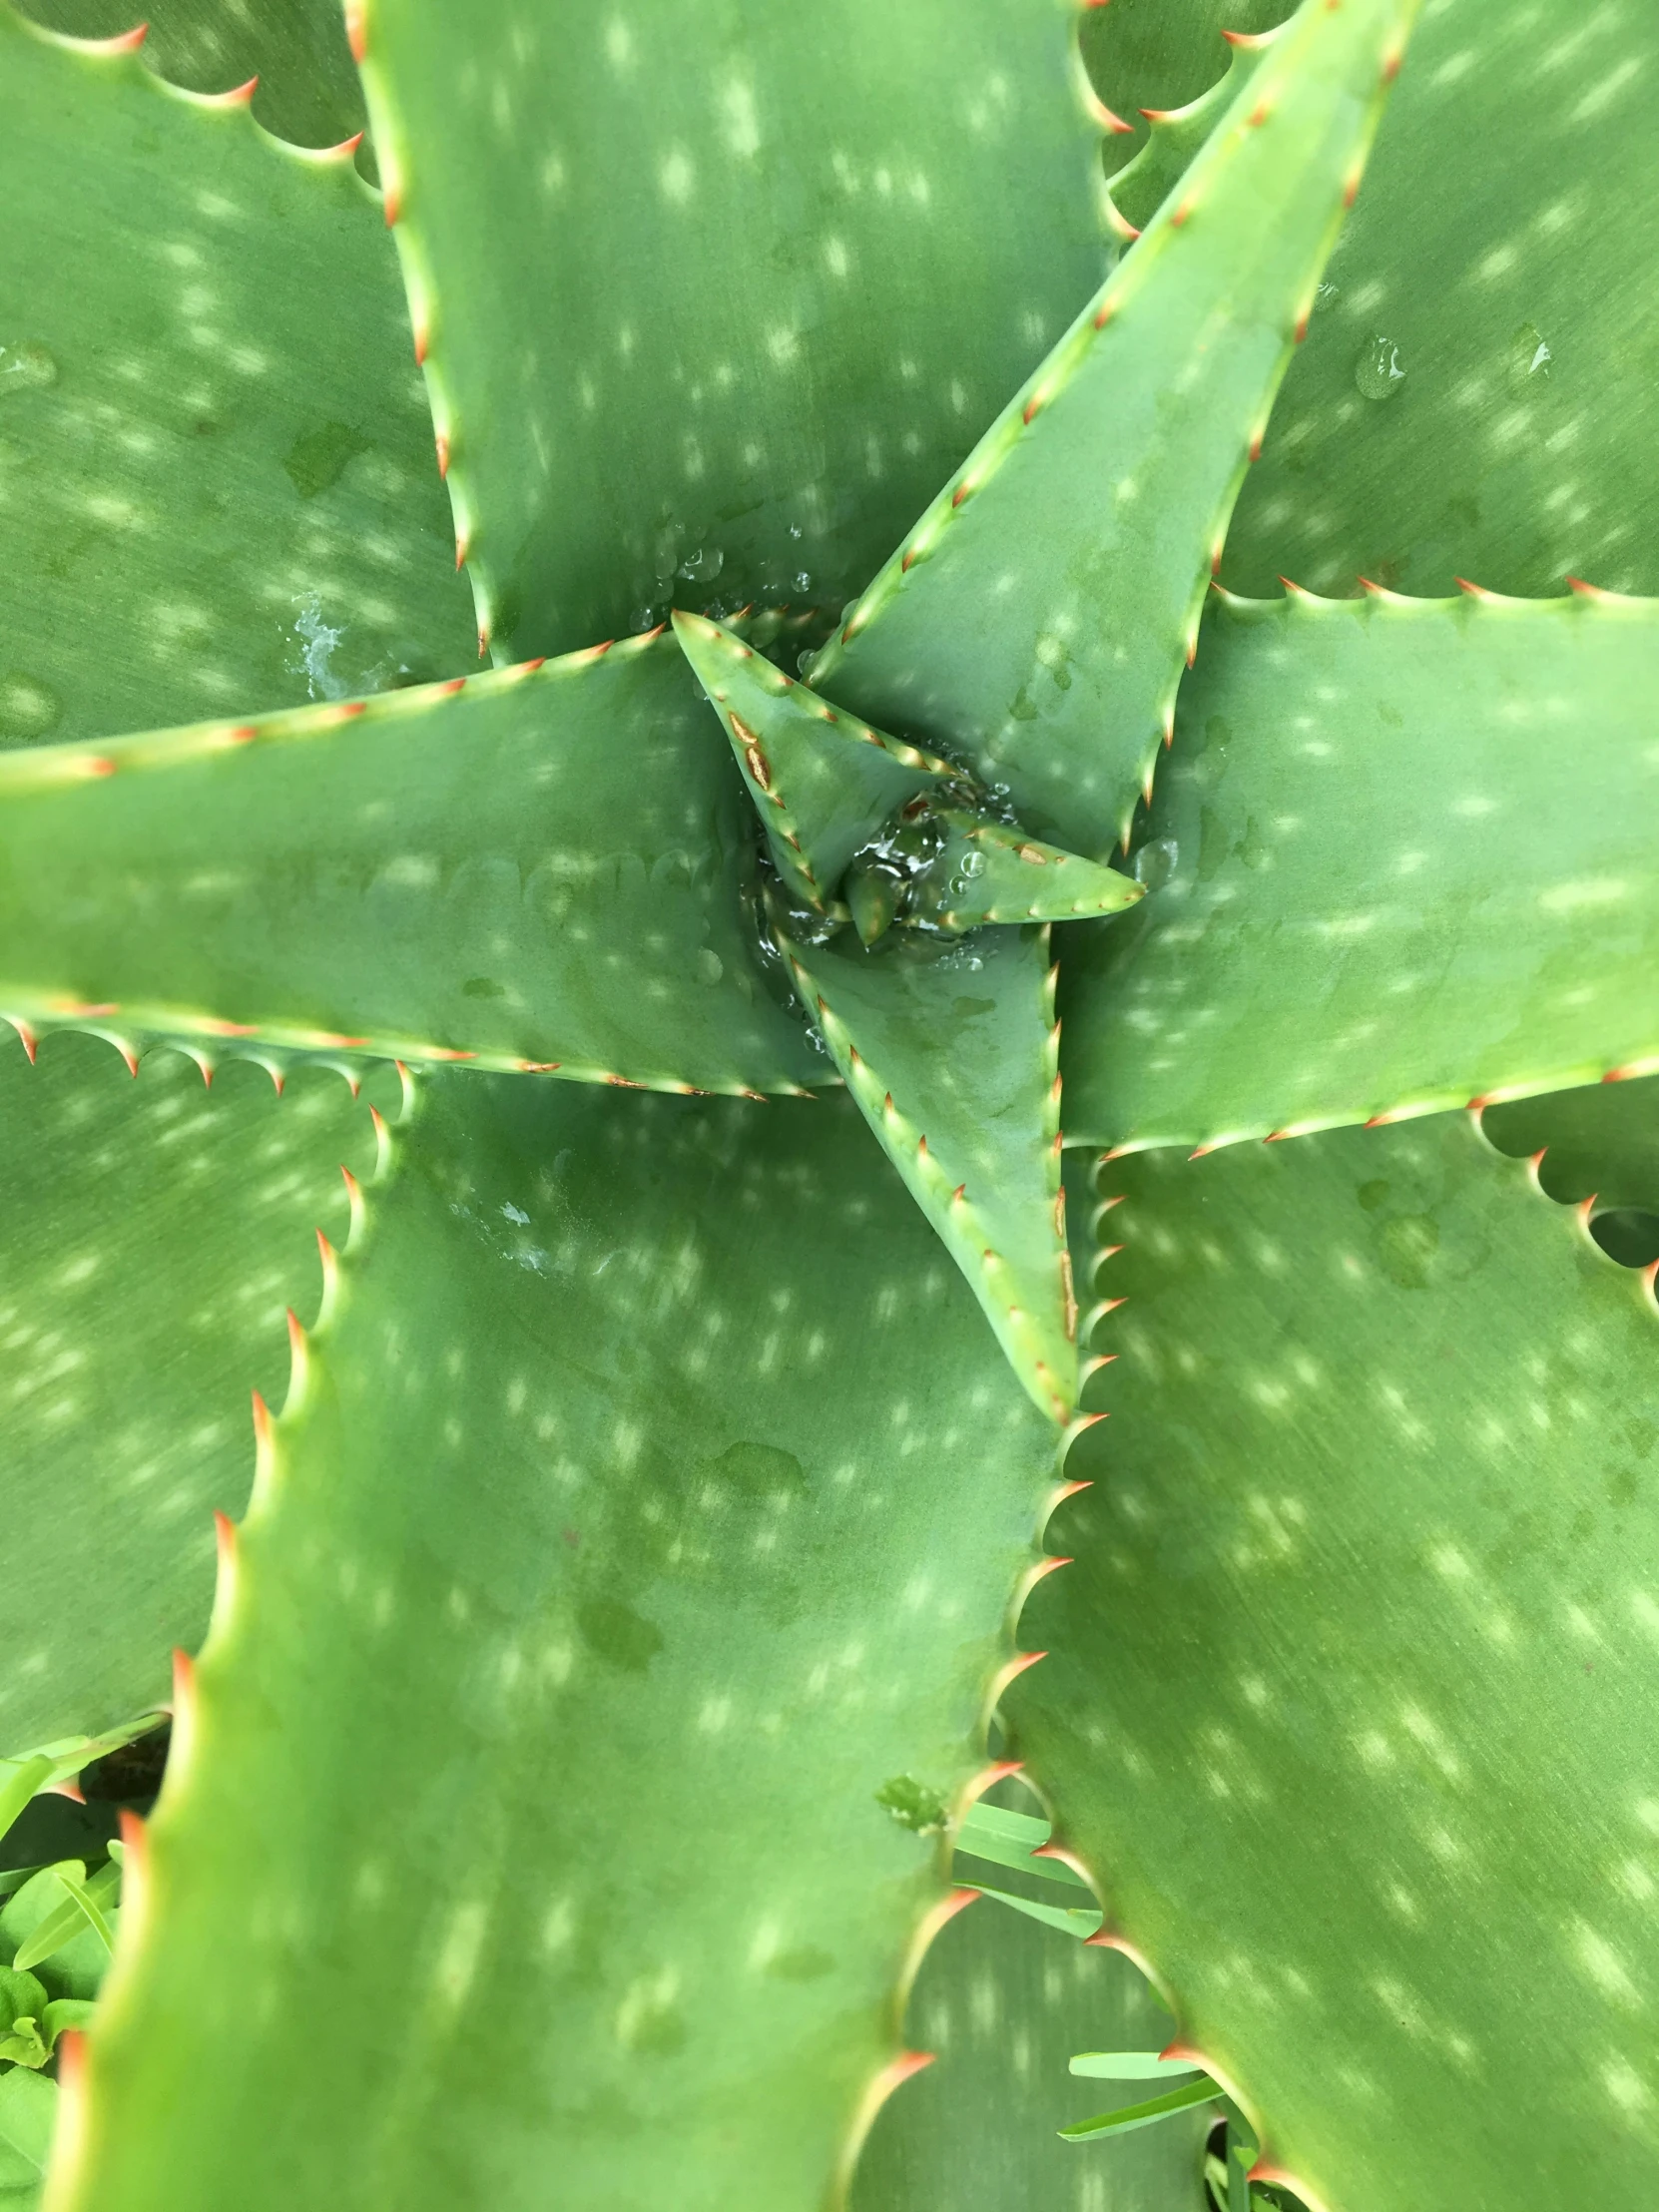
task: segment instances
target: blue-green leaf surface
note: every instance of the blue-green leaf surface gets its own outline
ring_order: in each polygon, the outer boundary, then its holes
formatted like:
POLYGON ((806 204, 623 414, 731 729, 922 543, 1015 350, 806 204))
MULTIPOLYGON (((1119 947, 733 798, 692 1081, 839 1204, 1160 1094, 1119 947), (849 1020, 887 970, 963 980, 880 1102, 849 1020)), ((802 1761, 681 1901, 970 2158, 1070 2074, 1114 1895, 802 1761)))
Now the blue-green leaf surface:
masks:
POLYGON ((1659 602, 1317 601, 1299 593, 1290 600, 1217 606, 1182 698, 1174 762, 1161 783, 1136 866, 1152 893, 1130 916, 1072 931, 1062 957, 1068 1137, 1119 1146, 1205 1144, 1462 1104, 1484 1094, 1541 1090, 1653 1066, 1659 1053, 1659 877, 1653 829, 1659 796, 1659 602))
POLYGON ((798 896, 819 910, 831 898, 852 855, 897 809, 950 774, 946 765, 837 712, 773 665, 735 632, 702 617, 676 613, 674 633, 720 718, 782 875, 798 896))
POLYGON ((862 586, 903 527, 1098 285, 1106 264, 1098 134, 1076 53, 1076 0, 830 0, 787 18, 755 0, 689 15, 677 0, 593 12, 536 0, 509 9, 434 8, 425 0, 365 0, 353 9, 371 118, 417 326, 428 332, 427 371, 482 623, 506 658, 576 648, 662 618, 671 600, 718 614, 759 595, 833 609, 862 586))
MULTIPOLYGON (((1659 474, 1654 465, 1659 328, 1636 271, 1659 222, 1659 170, 1649 156, 1659 125, 1659 14, 1641 0, 1604 0, 1580 10, 1496 0, 1454 0, 1425 9, 1385 118, 1367 185, 1327 273, 1326 286, 1235 518, 1222 573, 1233 590, 1263 596, 1281 573, 1321 593, 1354 593, 1362 576, 1406 593, 1447 594, 1458 576, 1512 594, 1554 595, 1573 574, 1610 589, 1659 593, 1659 474)), ((1171 0, 1158 11, 1174 19, 1210 12, 1171 0)))
POLYGON ((346 2212, 542 2212, 551 2182, 573 2208, 676 2204, 691 2212, 820 2212, 880 2070, 897 2054, 899 1973, 924 1912, 944 1895, 938 1831, 977 1760, 980 1707, 1008 1650, 1003 1608, 1053 1471, 1053 1435, 998 1360, 977 1309, 845 1098, 758 1107, 457 1073, 434 1079, 366 1203, 364 1242, 342 1257, 337 1300, 303 1351, 181 1722, 140 1888, 141 1940, 120 1949, 91 2048, 80 2157, 58 2179, 62 2206, 263 2212, 323 2201, 346 2212))
POLYGON ((595 655, 243 724, 219 723, 112 743, 96 753, 46 747, 0 759, 0 1008, 31 1028, 63 1020, 185 1037, 206 1054, 305 1048, 448 1060, 679 1089, 794 1090, 830 1075, 779 973, 763 969, 753 895, 758 854, 754 818, 715 721, 672 639, 643 637, 595 655))
POLYGON ((1116 1357, 1090 1388, 1111 1417, 1074 1448, 1067 1472, 1096 1480, 1058 1508, 1047 1542, 1073 1561, 1033 1589, 1019 1635, 1050 1654, 1003 1698, 1016 1752, 1053 1800, 1060 1835, 1098 1880, 1111 1928, 1149 1960, 1178 2015, 1178 2041, 1235 2093, 1261 2136, 1263 2176, 1346 2212, 1512 2205, 1641 2212, 1659 2143, 1659 2069, 1647 2018, 1659 1970, 1654 1914, 1659 1781, 1650 1717, 1659 1687, 1659 1321, 1650 1292, 1455 1114, 1392 1130, 1341 1131, 1189 1162, 1165 1151, 1105 1164, 1098 1181, 1108 1251, 1093 1288, 1112 1305, 1093 1348, 1116 1357))
POLYGON ((812 667, 815 686, 885 727, 965 758, 984 783, 1005 788, 1027 830, 1094 857, 1127 832, 1138 794, 1150 779, 1234 502, 1361 169, 1417 0, 1310 0, 1280 33, 1171 201, 909 533, 812 667))
POLYGON ((0 1610, 0 1750, 52 1750, 28 1787, 36 1790, 99 1755, 82 1733, 117 1730, 168 1696, 170 1648, 201 1635, 214 1587, 213 1509, 240 1510, 254 1471, 249 1389, 278 1395, 286 1364, 284 1306, 312 1318, 320 1291, 315 1230, 340 1243, 349 1218, 340 1164, 364 1174, 375 1156, 368 1114, 334 1074, 301 1068, 280 1100, 262 1069, 232 1065, 206 1090, 198 1067, 175 1053, 146 1058, 135 1082, 114 1050, 91 1036, 48 1037, 33 1068, 15 1040, 0 1048, 0 1182, 7 1194, 6 1282, 0 1292, 0 1492, 5 1496, 4 1603, 0 1610))
POLYGON ((0 4, 0 204, 11 210, 0 297, 0 744, 69 740, 331 699, 455 673, 476 663, 466 591, 452 573, 452 542, 395 263, 374 198, 345 159, 321 159, 273 142, 239 105, 206 104, 159 82, 132 51, 100 55, 68 50, 25 22, 0 4))
POLYGON ((1021 1382, 1044 1412, 1062 1424, 1071 1418, 1076 1392, 1075 1309, 1060 1187, 1058 1044, 1045 928, 986 928, 949 945, 900 934, 865 952, 846 931, 829 944, 786 943, 799 988, 864 1118, 968 1282, 1021 1382))

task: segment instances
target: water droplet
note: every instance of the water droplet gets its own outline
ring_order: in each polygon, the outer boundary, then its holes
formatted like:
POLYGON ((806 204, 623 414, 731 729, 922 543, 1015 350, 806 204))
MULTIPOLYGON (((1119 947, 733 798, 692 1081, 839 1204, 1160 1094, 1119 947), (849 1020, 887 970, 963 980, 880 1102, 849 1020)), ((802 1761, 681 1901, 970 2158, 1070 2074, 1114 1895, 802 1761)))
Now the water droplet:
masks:
POLYGON ((818 656, 814 648, 806 648, 798 655, 797 662, 798 673, 805 679, 809 679, 818 656))
POLYGON ((705 947, 698 951, 696 963, 698 975, 703 982, 710 985, 718 984, 724 972, 722 959, 711 948, 705 947))
POLYGON ((1510 338, 1507 378, 1509 388, 1516 396, 1537 391, 1539 384, 1548 381, 1553 354, 1537 325, 1529 321, 1518 326, 1510 338))
POLYGON ((974 848, 963 855, 960 862, 960 873, 966 878, 972 880, 983 873, 986 865, 985 854, 974 848))
POLYGON ((812 581, 811 573, 804 570, 797 573, 794 580, 794 584, 796 591, 804 593, 810 589, 812 581))
POLYGON ((793 539, 799 540, 803 534, 801 526, 797 525, 789 525, 789 536, 793 539))
POLYGON ((338 700, 346 696, 348 687, 345 681, 330 668, 329 664, 344 635, 344 626, 335 629, 322 621, 319 595, 314 591, 294 598, 293 604, 299 612, 292 626, 295 642, 299 649, 295 673, 305 674, 310 699, 338 700))
POLYGON ((14 742, 32 742, 45 738, 62 719, 63 702, 48 685, 19 671, 12 670, 0 675, 0 738, 14 742))
POLYGON ((1160 888, 1171 878, 1179 857, 1178 843, 1174 838, 1166 837, 1148 841, 1136 851, 1132 864, 1133 878, 1149 892, 1160 888))
POLYGON ((1354 375, 1357 388, 1368 400, 1381 401, 1392 397, 1400 390, 1407 372, 1400 361, 1397 344, 1387 338, 1376 336, 1364 348, 1356 361, 1354 375))
POLYGON ((712 582, 720 575, 724 562, 724 551, 719 545, 700 548, 680 564, 677 573, 682 577, 695 582, 712 582))

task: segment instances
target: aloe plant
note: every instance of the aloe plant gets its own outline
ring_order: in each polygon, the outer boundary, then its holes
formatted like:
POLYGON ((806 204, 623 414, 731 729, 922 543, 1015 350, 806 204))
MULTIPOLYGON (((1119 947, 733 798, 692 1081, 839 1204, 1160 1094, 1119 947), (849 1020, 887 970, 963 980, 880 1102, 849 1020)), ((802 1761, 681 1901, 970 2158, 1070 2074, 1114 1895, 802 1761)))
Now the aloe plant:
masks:
POLYGON ((1659 1030, 1648 318, 1655 31, 1626 3, 1566 23, 1490 1, 1317 0, 1222 24, 1210 1, 836 0, 813 14, 386 0, 160 0, 148 43, 90 0, 0 4, 0 962, 8 1613, 0 1687, 0 2198, 49 2210, 421 2205, 1172 2212, 1645 2203, 1659 2132, 1651 1899, 1659 1879, 1653 1280, 1659 1030), (109 1826, 62 1803, 170 1716, 162 1795, 109 1826))

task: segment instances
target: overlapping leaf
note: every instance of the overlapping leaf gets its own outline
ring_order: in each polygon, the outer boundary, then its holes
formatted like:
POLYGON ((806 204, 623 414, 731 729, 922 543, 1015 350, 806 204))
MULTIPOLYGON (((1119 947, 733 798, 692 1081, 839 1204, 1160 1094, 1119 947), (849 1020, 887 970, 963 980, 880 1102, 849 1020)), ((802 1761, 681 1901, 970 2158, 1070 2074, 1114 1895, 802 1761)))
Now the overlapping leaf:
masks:
POLYGON ((1348 2212, 1417 2212, 1428 2203, 1639 2204, 1653 2163, 1659 2082, 1645 2016, 1659 1961, 1651 1910, 1659 1805, 1649 1720, 1658 1685, 1659 1321, 1646 1290, 1484 1145, 1465 1116, 1403 1129, 1339 1133, 1191 1164, 1161 1153, 1106 1164, 1100 1184, 1113 1247, 1097 1288, 1117 1305, 1095 1342, 1117 1358, 1096 1386, 1111 1411, 1096 1484, 1060 1508, 1049 1541, 1077 1561, 1037 1585, 1019 1630, 1050 1653, 1004 1700, 1021 1753, 1057 1802, 1061 1834, 1100 1877, 1110 1923, 1149 1957, 1177 2008, 1182 2042, 1203 2052, 1261 2126, 1265 2165, 1348 2212))
POLYGON ((892 2000, 906 1946, 938 1884, 931 1839, 974 1758, 979 1703, 1007 1644, 996 1623, 1052 1470, 1052 1434, 993 1355, 983 1321, 845 1099, 760 1109, 454 1073, 439 1080, 393 1157, 275 1435, 151 1833, 143 1939, 118 1959, 93 2047, 78 2161, 59 2181, 65 2205, 247 2207, 543 2206, 551 2173, 573 2204, 681 2204, 691 2212, 817 2212, 872 2078, 898 2047, 892 2000))
MULTIPOLYGON (((45 1040, 33 1069, 14 1040, 0 1050, 0 1168, 7 1196, 7 1269, 0 1305, 0 1483, 5 1499, 3 1643, 0 1647, 0 1750, 11 1753, 120 1725, 167 1697, 169 1648, 201 1634, 213 1590, 212 1508, 241 1509, 254 1469, 247 1392, 278 1386, 285 1362, 284 1306, 312 1317, 320 1288, 314 1230, 342 1239, 348 1214, 340 1164, 362 1173, 374 1158, 369 1118, 336 1076, 301 1070, 280 1102, 260 1069, 231 1067, 205 1092, 199 1070, 175 1054, 145 1060, 135 1083, 107 1043, 75 1035, 45 1040)), ((40 1789, 66 1768, 60 1759, 33 1780, 40 1789)), ((97 1751, 71 1748, 68 1772, 97 1751)))
POLYGON ((1575 1204, 1594 1198, 1599 1210, 1628 1209, 1659 1213, 1659 1078, 1649 1078, 1566 1091, 1489 1105, 1481 1115, 1483 1132, 1499 1150, 1519 1157, 1544 1153, 1538 1179, 1551 1197, 1575 1204))
POLYGON ((474 655, 465 590, 452 576, 450 538, 405 311, 374 198, 349 166, 273 144, 238 106, 204 105, 165 87, 131 51, 102 55, 66 50, 26 24, 8 3, 0 7, 0 201, 16 212, 0 276, 0 515, 8 548, 0 585, 0 743, 67 740, 330 699, 463 670, 474 655))
POLYGON ((1128 830, 1138 793, 1149 781, 1234 501, 1369 147, 1416 0, 1355 0, 1338 12, 1311 0, 1276 40, 1171 202, 909 533, 813 666, 813 683, 880 725, 965 758, 984 783, 1005 788, 1027 829, 1086 855, 1101 855, 1128 830))
POLYGON ((675 615, 675 634, 720 717, 782 875, 800 899, 821 910, 832 896, 851 856, 902 804, 938 785, 949 773, 947 765, 837 712, 761 656, 734 631, 697 616, 675 615))
POLYGON ((1122 209, 1117 183, 1130 163, 1144 153, 1149 136, 1143 118, 1152 110, 1171 111, 1198 100, 1226 75, 1228 55, 1223 41, 1227 34, 1251 36, 1271 30, 1293 12, 1297 0, 1160 0, 1154 6, 1116 3, 1089 9, 1083 20, 1079 46, 1096 91, 1125 129, 1107 139, 1103 154, 1113 177, 1113 200, 1122 209))
POLYGON ((915 0, 901 10, 846 0, 800 15, 782 40, 769 14, 746 5, 692 21, 669 0, 579 18, 545 3, 511 13, 434 10, 419 0, 366 0, 353 11, 371 117, 418 327, 429 332, 428 371, 482 622, 507 656, 575 648, 660 618, 672 597, 715 613, 755 597, 795 597, 832 610, 863 584, 893 539, 1099 282, 1105 261, 1096 124, 1087 111, 1071 5, 915 0))
POLYGON ((1486 1092, 1548 1088, 1646 1064, 1659 1052, 1659 1010, 1651 984, 1659 951, 1659 884, 1651 827, 1659 784, 1659 738, 1651 703, 1659 661, 1659 603, 1317 602, 1301 596, 1218 608, 1183 696, 1175 759, 1160 788, 1137 867, 1154 894, 1108 929, 1074 931, 1063 962, 1068 1135, 1114 1145, 1199 1144, 1462 1103, 1486 1092))
POLYGON ((762 970, 749 894, 756 860, 753 819, 726 747, 673 640, 644 638, 592 656, 244 725, 219 724, 113 744, 95 755, 51 747, 0 761, 0 1010, 24 1022, 103 1021, 200 1040, 207 1050, 318 1047, 448 1059, 677 1088, 792 1090, 831 1073, 790 1000, 787 979, 762 970))
MULTIPOLYGON (((323 148, 337 145, 363 129, 362 98, 347 45, 339 0, 260 0, 256 7, 235 0, 147 0, 145 62, 170 82, 206 94, 223 94, 258 79, 252 102, 255 118, 276 135, 300 146, 323 148)), ((134 32, 134 0, 22 0, 27 15, 58 32, 86 39, 107 39, 134 32)))
MULTIPOLYGON (((1079 2088, 1067 2070, 1071 2055, 1093 2043, 1160 2048, 1174 2028, 1143 1976, 1118 1952, 1080 1944, 985 1902, 957 1916, 942 1930, 922 1963, 908 2008, 906 2034, 911 2046, 934 2053, 933 2063, 882 2108, 858 2163, 851 2212, 1010 2212, 1010 2207, 1101 2203, 1116 2212, 1205 2212, 1200 2170, 1207 2113, 1140 2132, 1118 2144, 1083 2150, 1059 2140, 1058 2130, 1078 2112, 1079 2088)), ((1134 2102, 1138 2085, 1127 2084, 1117 2101, 1134 2102)), ((1089 2090, 1098 2102, 1112 2102, 1114 2091, 1089 2090)))
POLYGON ((1060 1186, 1058 1050, 1047 930, 1040 928, 987 929, 948 947, 935 941, 890 941, 866 953, 845 935, 830 945, 785 944, 800 990, 862 1114, 973 1291, 1020 1381, 1049 1418, 1066 1422, 1076 1398, 1075 1311, 1060 1186))
MULTIPOLYGON (((1659 380, 1659 334, 1634 272, 1659 219, 1659 174, 1648 155, 1659 120, 1659 15, 1630 1, 1536 14, 1507 0, 1455 0, 1425 11, 1389 108, 1367 187, 1328 271, 1327 287, 1275 415, 1264 456, 1241 501, 1222 571, 1232 589, 1262 595, 1282 573, 1320 592, 1354 592, 1359 575, 1409 593, 1449 593, 1457 574, 1504 593, 1555 594, 1573 573, 1626 592, 1659 592, 1653 392, 1659 380)), ((1171 0, 1171 23, 1208 19, 1209 7, 1171 0)))

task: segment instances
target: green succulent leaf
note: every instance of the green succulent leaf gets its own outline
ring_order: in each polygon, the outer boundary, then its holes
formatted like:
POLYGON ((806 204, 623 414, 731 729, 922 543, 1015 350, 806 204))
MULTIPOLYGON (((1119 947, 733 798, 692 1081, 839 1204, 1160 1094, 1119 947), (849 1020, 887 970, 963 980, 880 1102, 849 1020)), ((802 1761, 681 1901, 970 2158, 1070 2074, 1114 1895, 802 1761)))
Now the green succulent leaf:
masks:
POLYGON ((813 666, 813 683, 870 719, 964 758, 986 785, 1005 788, 1027 828, 1095 857, 1128 831, 1138 794, 1149 782, 1230 513, 1376 127, 1415 0, 1353 0, 1340 11, 1306 0, 1162 213, 910 532, 813 666))
POLYGON ((937 817, 946 834, 940 850, 910 889, 907 918, 959 933, 983 925, 1065 920, 1116 913, 1140 901, 1143 887, 1123 873, 1025 835, 1020 830, 992 821, 943 808, 937 817))
POLYGON ((831 612, 863 584, 896 534, 1099 282, 1105 261, 1097 138, 1075 49, 1077 10, 1065 0, 912 0, 901 10, 842 0, 792 17, 788 37, 768 36, 747 7, 688 20, 671 0, 576 19, 548 0, 515 12, 434 10, 424 0, 368 0, 355 11, 368 105, 417 327, 430 333, 427 373, 482 623, 507 657, 568 649, 660 619, 673 598, 718 612, 757 596, 805 599, 831 612), (717 269, 705 242, 728 244, 717 269))
POLYGON ((450 572, 449 532, 395 268, 373 198, 350 165, 274 144, 237 105, 206 104, 162 85, 131 51, 97 54, 63 47, 4 6, 0 6, 0 200, 14 215, 0 280, 0 505, 8 548, 0 585, 0 743, 95 739, 120 731, 322 700, 456 672, 473 654, 465 591, 450 572))
POLYGON ((1544 1152, 1537 1171, 1541 1186, 1553 1199, 1574 1204, 1594 1198, 1597 1211, 1632 1209, 1659 1214, 1659 1077, 1575 1089, 1486 1106, 1480 1119, 1483 1132, 1500 1151, 1525 1158, 1544 1152))
POLYGON ((953 774, 948 765, 836 712, 817 695, 794 682, 735 632, 703 617, 675 612, 674 633, 718 713, 784 878, 798 896, 820 911, 833 894, 853 852, 903 804, 953 774))
POLYGON ((1069 1420, 1076 1397, 1075 1310, 1060 1188, 1058 1045, 1046 928, 988 929, 952 945, 905 936, 866 952, 845 938, 816 946, 785 940, 798 986, 863 1116, 968 1283, 1021 1382, 1044 1412, 1062 1424, 1069 1420))
POLYGON ((285 1369, 284 1306, 312 1316, 318 1295, 315 1230, 342 1239, 348 1214, 339 1165, 366 1172, 375 1154, 368 1116, 334 1075, 303 1069, 280 1101, 260 1069, 233 1066, 207 1091, 198 1068, 174 1053, 145 1060, 135 1082, 109 1045, 88 1036, 48 1038, 33 1069, 15 1041, 0 1051, 0 1182, 7 1193, 8 1263, 0 1310, 0 1397, 7 1409, 0 1455, 8 1597, 0 1646, 0 1740, 27 1756, 0 1776, 8 1817, 49 1783, 75 1773, 144 1725, 133 1720, 167 1696, 169 1646, 199 1637, 214 1589, 212 1508, 241 1509, 254 1467, 248 1388, 276 1394, 285 1369), (75 1732, 89 1723, 111 1732, 97 1739, 75 1732))
POLYGON ((1111 185, 1112 202, 1126 222, 1138 231, 1146 228, 1252 78, 1271 41, 1235 37, 1228 70, 1196 98, 1170 110, 1145 110, 1151 128, 1145 143, 1132 160, 1114 174, 1111 185))
POLYGON ((44 2174, 56 2120, 58 2089, 55 2081, 27 2068, 15 2067, 0 2073, 0 2205, 14 2208, 14 2212, 32 2212, 44 2174))
POLYGON ((1659 1048, 1652 978, 1659 959, 1659 887, 1650 829, 1659 776, 1651 693, 1659 670, 1659 603, 1574 600, 1553 603, 1318 601, 1299 593, 1288 600, 1218 607, 1183 695, 1175 760, 1157 796, 1136 870, 1156 891, 1124 921, 1073 933, 1063 962, 1068 1138, 1123 1146, 1203 1144, 1454 1106, 1490 1092, 1552 1088, 1651 1063, 1659 1048))
POLYGON ((1201 2154, 1210 2114, 1198 2111, 1103 2155, 1080 2195, 1079 2158, 1056 2136, 1077 2101, 1066 2071, 1067 2055, 1081 2035, 1167 2038, 1173 2025, 1144 1978, 1120 1953, 1071 1941, 1000 1912, 978 1907, 955 1915, 923 1959, 907 2009, 906 2039, 934 2061, 882 2108, 859 2159, 850 2212, 1009 2212, 1009 2207, 1100 2203, 1115 2212, 1202 2212, 1201 2154))
MULTIPOLYGON (((1280 573, 1320 592, 1354 592, 1362 576, 1406 593, 1446 594, 1460 575, 1499 592, 1548 596, 1574 574, 1619 591, 1659 593, 1659 476, 1652 464, 1659 328, 1632 269, 1632 242, 1651 240, 1659 223, 1659 171, 1650 154, 1659 126, 1659 12, 1627 4, 1538 17, 1506 0, 1458 0, 1425 11, 1390 104, 1365 191, 1329 267, 1325 290, 1235 519, 1222 572, 1231 589, 1264 596, 1280 573)), ((1162 11, 1178 21, 1210 15, 1176 0, 1162 11)))
POLYGON ((149 1844, 142 1935, 103 1996, 70 2205, 272 2208, 477 2202, 516 2212, 545 2204, 549 2171, 573 2203, 680 2204, 695 2212, 816 2212, 896 2034, 891 2002, 912 1933, 941 1890, 932 1848, 878 1802, 894 1776, 950 1802, 970 1776, 981 1704, 1008 1643, 996 1624, 1053 1471, 1053 1435, 994 1357, 972 1303, 844 1098, 775 1110, 456 1073, 433 1080, 365 1204, 365 1238, 342 1258, 337 1301, 304 1349, 178 1732, 149 1844))
POLYGON ((1382 1132, 1346 1131, 1189 1163, 1163 1152, 1107 1163, 1099 1181, 1114 1251, 1097 1283, 1116 1308, 1096 1343, 1117 1356, 1098 1383, 1110 1416, 1110 1476, 1060 1506, 1049 1539, 1076 1562, 1036 1585, 1019 1631, 1050 1652, 1002 1701, 1019 1752, 1053 1799, 1067 1843, 1102 1879, 1109 1926, 1149 1960, 1179 2017, 1179 2040, 1235 2088, 1261 2136, 1267 2176, 1354 2212, 1418 2212, 1427 2204, 1639 2204, 1651 2175, 1659 2079, 1644 2003, 1659 1963, 1651 1905, 1659 1811, 1650 1719, 1658 1686, 1659 1322, 1649 1295, 1457 1115, 1382 1132))
MULTIPOLYGON (((257 80, 251 100, 255 117, 272 134, 303 147, 333 148, 363 129, 362 98, 346 41, 339 0, 259 0, 255 7, 238 0, 146 0, 149 18, 142 48, 146 63, 169 82, 205 94, 225 94, 257 80)), ((134 33, 133 0, 22 0, 23 12, 50 29, 76 37, 101 40, 134 33)))
POLYGON ((1080 49, 1093 86, 1118 121, 1118 131, 1104 143, 1104 160, 1112 176, 1112 198, 1117 203, 1119 181, 1145 146, 1148 134, 1142 117, 1187 106, 1225 77, 1229 56, 1225 42, 1272 29, 1294 12, 1296 0, 1115 0, 1085 13, 1080 35, 1080 49))
POLYGON ((238 725, 215 724, 112 743, 97 754, 50 747, 0 758, 0 1004, 21 1025, 110 1022, 192 1040, 207 1053, 285 1047, 363 1051, 687 1089, 793 1090, 830 1075, 780 979, 763 973, 748 893, 755 862, 752 812, 680 652, 666 636, 554 663, 238 725))

